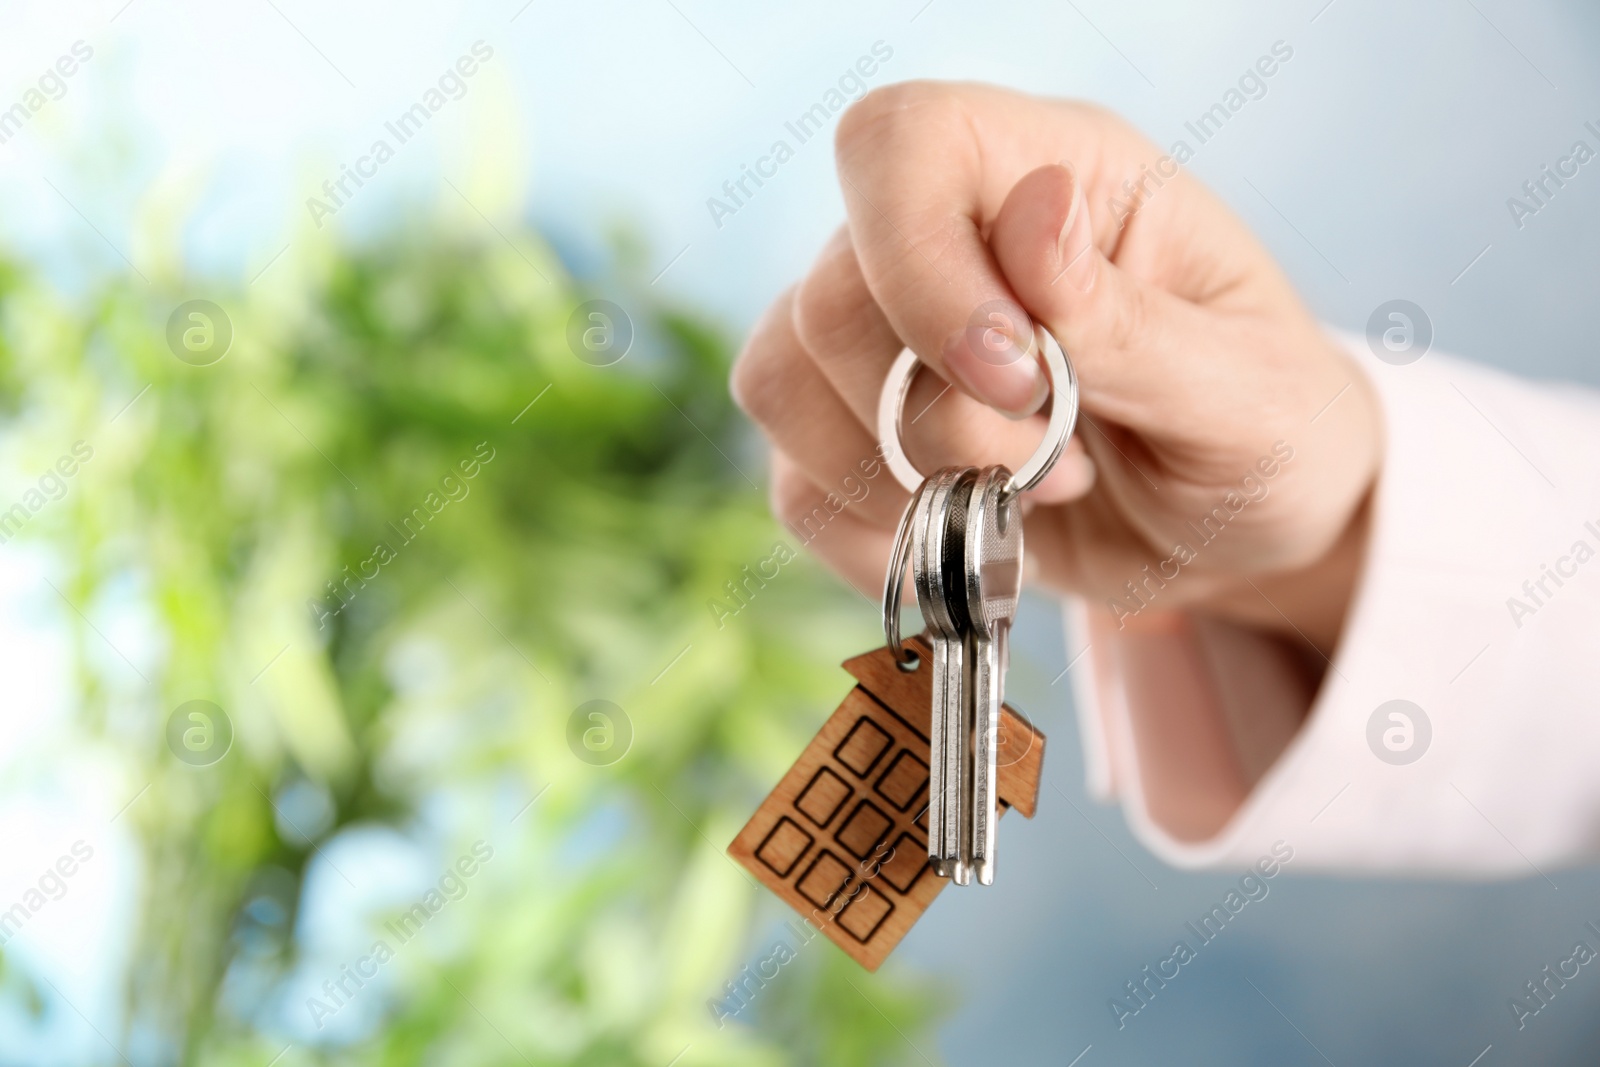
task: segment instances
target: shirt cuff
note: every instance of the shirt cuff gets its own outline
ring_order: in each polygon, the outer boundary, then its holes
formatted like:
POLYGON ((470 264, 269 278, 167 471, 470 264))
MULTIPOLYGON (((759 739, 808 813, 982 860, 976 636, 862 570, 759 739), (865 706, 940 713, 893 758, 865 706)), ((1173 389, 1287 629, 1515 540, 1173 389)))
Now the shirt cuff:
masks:
POLYGON ((1341 338, 1378 390, 1386 427, 1386 452, 1371 507, 1369 545, 1340 640, 1317 692, 1296 691, 1282 642, 1226 624, 1193 619, 1157 629, 1100 627, 1080 600, 1067 603, 1068 644, 1090 795, 1121 800, 1132 831, 1161 859, 1183 869, 1252 863, 1283 841, 1295 849, 1295 866, 1373 872, 1531 877, 1600 856, 1600 777, 1592 767, 1600 736, 1593 694, 1600 692, 1600 658, 1592 648, 1600 623, 1600 522, 1600 400, 1588 390, 1539 386, 1435 353, 1405 367, 1375 363, 1360 337, 1341 338), (1234 810, 1219 831, 1202 837, 1177 833, 1156 768, 1171 768, 1178 758, 1191 795, 1234 810), (1192 731, 1202 740, 1174 753, 1172 731, 1192 731), (1229 780, 1244 784, 1242 800, 1228 797, 1229 780))

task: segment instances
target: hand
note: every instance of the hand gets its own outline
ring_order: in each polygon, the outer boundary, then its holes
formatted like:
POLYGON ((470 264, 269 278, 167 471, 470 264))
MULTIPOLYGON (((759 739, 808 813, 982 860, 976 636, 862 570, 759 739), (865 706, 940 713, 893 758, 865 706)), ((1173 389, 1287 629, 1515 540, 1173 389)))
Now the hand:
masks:
POLYGON ((906 452, 924 474, 948 464, 1022 463, 1042 435, 1047 384, 1031 346, 1033 315, 1054 333, 1075 363, 1081 384, 1081 413, 1075 438, 1056 470, 1029 495, 1026 540, 1031 574, 1050 588, 1082 594, 1122 626, 1146 612, 1202 611, 1276 631, 1332 651, 1359 565, 1362 517, 1382 449, 1378 405, 1360 369, 1320 330, 1266 251, 1214 196, 1120 119, 1086 104, 1039 99, 980 85, 917 82, 875 90, 843 115, 836 136, 837 163, 849 221, 826 245, 809 276, 778 299, 756 326, 733 371, 733 395, 772 440, 772 496, 776 512, 832 567, 869 596, 881 588, 893 530, 908 497, 885 470, 869 482, 877 400, 888 366, 905 343, 935 372, 920 375, 907 400, 906 452))

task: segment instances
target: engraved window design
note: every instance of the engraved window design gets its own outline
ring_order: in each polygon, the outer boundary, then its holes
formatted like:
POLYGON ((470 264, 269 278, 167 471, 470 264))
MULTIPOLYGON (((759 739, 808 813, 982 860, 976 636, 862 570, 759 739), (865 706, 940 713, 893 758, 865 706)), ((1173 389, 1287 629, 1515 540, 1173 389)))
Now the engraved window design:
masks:
POLYGON ((869 800, 862 800, 836 832, 835 839, 847 852, 861 860, 867 859, 893 826, 893 820, 869 800))
POLYGON ((877 781, 875 791, 902 813, 908 811, 921 794, 929 779, 929 766, 907 749, 902 749, 888 765, 882 776, 877 781))
POLYGON ((894 909, 894 905, 883 895, 874 891, 870 883, 861 887, 837 918, 838 925, 861 943, 866 943, 876 932, 878 928, 894 909))
POLYGON ((852 875, 852 868, 828 850, 824 848, 796 884, 796 888, 803 897, 820 908, 829 908, 852 875))
POLYGON ((814 840, 813 836, 788 817, 782 817, 755 851, 756 857, 779 877, 787 877, 797 863, 810 848, 814 840))
POLYGON ((864 715, 855 724, 834 753, 835 759, 861 778, 866 779, 891 745, 894 739, 884 729, 864 715))
POLYGON ((853 794, 845 780, 827 767, 822 767, 815 775, 795 802, 795 807, 820 828, 825 828, 853 794))

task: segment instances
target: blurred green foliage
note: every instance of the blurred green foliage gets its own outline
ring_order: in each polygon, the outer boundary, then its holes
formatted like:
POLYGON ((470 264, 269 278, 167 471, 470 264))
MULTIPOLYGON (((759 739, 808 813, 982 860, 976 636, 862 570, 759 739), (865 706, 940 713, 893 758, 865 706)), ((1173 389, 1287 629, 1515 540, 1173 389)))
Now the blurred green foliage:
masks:
POLYGON ((722 849, 850 685, 837 661, 874 641, 873 606, 798 561, 720 628, 707 601, 785 538, 737 463, 756 469, 725 387, 728 346, 704 321, 658 304, 624 275, 603 294, 627 307, 639 336, 622 363, 590 367, 567 349, 567 320, 584 293, 533 236, 488 246, 466 243, 424 220, 403 238, 290 258, 261 286, 201 292, 118 279, 67 299, 21 266, 0 268, 0 387, 10 445, 45 464, 79 437, 96 449, 70 496, 33 522, 23 536, 54 558, 78 657, 79 723, 132 803, 117 825, 139 844, 123 1026, 107 1035, 135 1063, 276 1064, 880 1064, 923 1060, 937 997, 894 965, 873 977, 817 937, 737 1021, 717 1028, 707 1005, 791 916, 728 859, 722 849), (196 294, 218 301, 233 322, 233 347, 219 363, 198 368, 173 357, 164 334, 171 309, 196 294), (212 767, 185 766, 166 748, 167 715, 191 698, 216 701, 237 732, 231 751, 212 767), (567 746, 568 716, 594 698, 616 701, 632 720, 632 749, 610 767, 581 762, 567 746), (385 929, 481 839, 494 855, 414 941, 400 945, 385 929), (310 1004, 381 936, 396 952, 329 1020, 310 1004), (396 529, 432 492, 449 502, 407 543, 396 529), (342 611, 329 584, 371 569, 379 541, 393 557, 347 587, 342 611), (468 479, 460 462, 493 453, 468 479))

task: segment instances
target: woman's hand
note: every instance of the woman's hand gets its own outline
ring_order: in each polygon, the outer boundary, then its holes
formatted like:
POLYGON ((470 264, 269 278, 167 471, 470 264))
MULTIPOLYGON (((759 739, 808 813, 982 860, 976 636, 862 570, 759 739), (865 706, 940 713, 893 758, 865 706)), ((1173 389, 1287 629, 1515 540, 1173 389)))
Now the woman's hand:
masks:
MULTIPOLYGON (((938 374, 921 374, 907 401, 905 449, 924 474, 948 464, 1022 463, 1044 432, 1045 377, 1029 346, 1034 315, 1058 337, 1079 371, 1082 412, 1070 451, 1030 497, 1026 542, 1033 575, 1053 589, 1080 593, 1122 625, 1145 611, 1198 610, 1278 631, 1331 652, 1358 569, 1363 506, 1381 457, 1380 416, 1368 382, 1311 318, 1272 259, 1232 214, 1165 154, 1111 114, 1085 104, 1039 99, 980 85, 918 82, 877 89, 843 115, 836 137, 837 164, 850 223, 830 240, 809 275, 775 302, 753 332, 733 371, 733 395, 772 440, 774 510, 798 530, 829 495, 873 468, 876 404, 888 366, 905 343, 938 374)), ((823 559, 864 592, 881 588, 894 528, 908 497, 885 470, 810 542, 823 559)))

